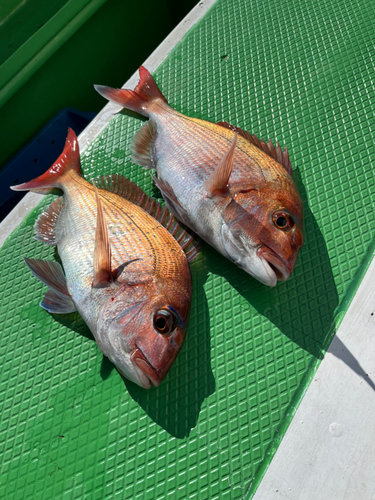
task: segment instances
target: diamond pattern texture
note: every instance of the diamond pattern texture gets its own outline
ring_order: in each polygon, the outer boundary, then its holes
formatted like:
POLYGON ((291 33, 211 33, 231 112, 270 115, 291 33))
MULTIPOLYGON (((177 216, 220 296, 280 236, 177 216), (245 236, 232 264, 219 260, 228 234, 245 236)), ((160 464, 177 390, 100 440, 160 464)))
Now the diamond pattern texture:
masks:
MULTIPOLYGON (((296 180, 306 205, 306 241, 291 279, 271 290, 256 282, 206 245, 192 265, 194 292, 187 342, 167 377, 158 389, 144 390, 125 380, 102 355, 89 331, 77 315, 51 316, 37 305, 47 289, 30 275, 23 262, 23 256, 56 259, 55 249, 33 240, 33 222, 54 197, 50 195, 15 231, 0 250, 1 329, 0 344, 0 461, 0 499, 187 499, 236 499, 251 498, 330 340, 334 327, 347 304, 375 231, 374 202, 375 119, 374 68, 375 11, 367 1, 312 0, 218 0, 206 15, 194 26, 155 72, 156 80, 172 106, 186 114, 215 121, 223 120, 288 146, 296 180)), ((150 174, 130 162, 129 142, 142 121, 122 113, 115 116, 97 140, 81 157, 86 178, 118 172, 130 177, 150 194, 155 193, 150 174)))

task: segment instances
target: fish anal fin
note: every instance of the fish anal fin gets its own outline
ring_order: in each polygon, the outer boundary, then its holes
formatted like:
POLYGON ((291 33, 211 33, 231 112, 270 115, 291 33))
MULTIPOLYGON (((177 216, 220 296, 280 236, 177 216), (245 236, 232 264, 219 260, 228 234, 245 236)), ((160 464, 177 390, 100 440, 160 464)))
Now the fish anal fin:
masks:
POLYGON ((283 152, 278 142, 276 149, 272 142, 270 138, 267 144, 261 137, 260 141, 255 134, 251 134, 247 131, 243 131, 240 127, 236 127, 232 125, 227 122, 218 122, 217 125, 221 126, 228 129, 238 133, 238 135, 244 138, 267 154, 283 166, 288 173, 292 176, 292 168, 287 147, 285 147, 283 152))
POLYGON ((58 313, 74 312, 76 308, 67 287, 66 279, 61 266, 59 263, 51 261, 45 261, 38 259, 33 259, 25 258, 24 260, 34 277, 50 288, 40 305, 49 312, 60 312, 58 313))
POLYGON ((47 209, 39 216, 34 225, 35 239, 43 242, 47 245, 52 246, 57 244, 55 236, 55 225, 58 218, 64 206, 63 198, 59 197, 51 203, 47 209))
POLYGON ((96 198, 97 208, 97 221, 95 237, 94 262, 93 264, 94 272, 92 286, 96 288, 107 287, 113 280, 113 276, 111 270, 111 250, 107 225, 105 219, 99 193, 95 183, 93 183, 96 198))
POLYGON ((132 161, 144 167, 151 168, 155 168, 152 150, 156 135, 157 135, 157 128, 156 124, 154 120, 150 119, 149 121, 145 123, 135 135, 130 145, 130 149, 132 156, 132 161))
POLYGON ((237 140, 237 133, 235 133, 234 138, 231 145, 229 149, 225 154, 217 166, 212 174, 208 177, 204 183, 205 188, 209 197, 212 198, 216 196, 226 196, 228 193, 228 186, 229 178, 231 174, 232 170, 234 154, 236 146, 237 140))

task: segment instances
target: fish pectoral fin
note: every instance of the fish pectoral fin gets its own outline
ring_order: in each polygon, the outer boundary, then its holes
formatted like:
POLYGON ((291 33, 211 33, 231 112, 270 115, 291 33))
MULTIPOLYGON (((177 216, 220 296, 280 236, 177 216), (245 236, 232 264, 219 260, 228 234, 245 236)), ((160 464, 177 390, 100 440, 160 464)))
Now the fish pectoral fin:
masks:
POLYGON ((102 207, 98 190, 94 182, 93 183, 97 205, 97 221, 95 238, 94 261, 93 263, 94 271, 92 286, 96 288, 100 288, 109 286, 109 284, 113 282, 113 275, 111 269, 111 250, 107 225, 104 216, 103 208, 102 207))
POLYGON ((247 131, 243 131, 240 127, 236 127, 231 125, 227 122, 218 122, 217 125, 221 126, 228 129, 238 133, 242 137, 246 139, 282 165, 289 174, 292 175, 292 168, 287 147, 285 147, 283 152, 278 142, 277 147, 276 149, 272 142, 270 138, 267 144, 263 139, 259 140, 255 134, 251 134, 247 131))
POLYGON ((151 119, 144 124, 138 132, 134 136, 130 145, 131 157, 132 161, 137 164, 147 168, 156 168, 154 162, 153 155, 152 151, 155 140, 157 133, 157 129, 155 121, 151 119))
POLYGON ((51 313, 56 314, 66 314, 74 312, 77 310, 73 301, 68 297, 63 297, 54 292, 51 288, 45 295, 43 299, 40 303, 41 307, 51 313))
POLYGON ((228 152, 224 155, 212 174, 208 177, 204 183, 204 186, 207 192, 208 197, 212 198, 216 196, 224 196, 228 194, 228 186, 229 180, 232 170, 234 154, 237 141, 237 134, 236 132, 234 138, 228 152))
POLYGON ((31 272, 37 279, 50 288, 40 305, 49 312, 54 312, 61 313, 74 312, 76 308, 67 287, 66 279, 60 264, 56 262, 25 258, 25 262, 31 272))
POLYGON ((126 267, 132 263, 137 261, 141 259, 137 258, 129 261, 125 262, 119 266, 114 270, 112 274, 114 279, 118 279, 121 275, 123 271, 126 267))

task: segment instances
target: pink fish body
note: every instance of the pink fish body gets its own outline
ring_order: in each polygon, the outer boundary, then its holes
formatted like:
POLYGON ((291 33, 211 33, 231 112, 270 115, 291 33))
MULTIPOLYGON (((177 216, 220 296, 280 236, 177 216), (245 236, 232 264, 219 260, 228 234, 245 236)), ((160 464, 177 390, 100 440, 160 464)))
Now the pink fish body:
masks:
POLYGON ((217 250, 251 275, 266 285, 275 286, 278 280, 286 281, 294 267, 298 252, 303 243, 303 208, 301 199, 291 176, 291 167, 287 151, 283 152, 269 143, 260 142, 256 137, 224 122, 216 124, 200 119, 187 117, 170 107, 148 71, 141 66, 139 83, 134 91, 100 86, 94 86, 101 95, 149 118, 135 136, 130 146, 133 161, 147 168, 155 168, 157 173, 155 181, 161 192, 169 209, 183 222, 217 250))
POLYGON ((63 190, 64 196, 53 202, 35 223, 36 238, 50 245, 56 245, 66 274, 57 262, 25 259, 32 273, 49 288, 40 305, 51 313, 61 314, 78 311, 92 332, 101 350, 115 365, 123 375, 142 387, 158 386, 169 370, 183 344, 188 324, 192 291, 190 271, 186 257, 178 242, 162 224, 169 228, 193 257, 196 253, 192 238, 180 229, 175 218, 128 179, 115 175, 97 180, 98 187, 86 181, 81 175, 78 144, 75 134, 70 129, 63 153, 51 168, 39 178, 12 188, 16 190, 34 190, 47 192, 54 186, 63 190))

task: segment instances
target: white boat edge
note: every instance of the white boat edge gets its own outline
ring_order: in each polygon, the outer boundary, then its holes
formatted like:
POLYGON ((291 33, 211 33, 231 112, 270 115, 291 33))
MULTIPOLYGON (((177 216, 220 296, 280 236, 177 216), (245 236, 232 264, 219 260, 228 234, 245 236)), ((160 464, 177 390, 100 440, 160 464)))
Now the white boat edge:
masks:
POLYGON ((252 500, 276 500, 280 499, 297 500, 351 500, 356 499, 373 500, 375 493, 375 428, 374 424, 375 406, 375 260, 373 255, 372 261, 324 358, 314 376, 252 500))

